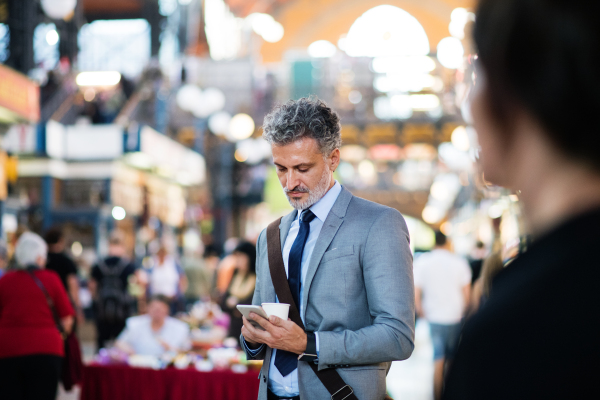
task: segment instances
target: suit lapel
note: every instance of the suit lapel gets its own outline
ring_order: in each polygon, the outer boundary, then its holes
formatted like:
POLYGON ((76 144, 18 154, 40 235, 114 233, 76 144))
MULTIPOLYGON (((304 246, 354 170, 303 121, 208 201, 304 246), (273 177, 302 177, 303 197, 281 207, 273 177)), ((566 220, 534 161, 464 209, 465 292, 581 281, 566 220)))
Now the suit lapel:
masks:
POLYGON ((298 210, 293 210, 292 212, 282 218, 280 225, 279 224, 280 233, 281 249, 283 250, 287 236, 291 227, 291 225, 295 219, 297 215, 298 210))
POLYGON ((343 188, 327 217, 324 223, 311 256, 305 281, 302 301, 303 305, 302 310, 306 313, 309 292, 312 281, 316 273, 321 260, 325 252, 341 226, 349 203, 353 196, 347 189, 343 188))

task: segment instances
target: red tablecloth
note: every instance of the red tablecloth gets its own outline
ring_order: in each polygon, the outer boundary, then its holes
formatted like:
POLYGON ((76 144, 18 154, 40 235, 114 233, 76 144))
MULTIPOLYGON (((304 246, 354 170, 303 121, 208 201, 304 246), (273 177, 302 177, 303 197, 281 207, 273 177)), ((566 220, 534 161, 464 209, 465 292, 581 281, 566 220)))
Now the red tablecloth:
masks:
POLYGON ((130 367, 126 366, 109 366, 91 365, 85 367, 81 395, 81 400, 226 400, 256 400, 258 392, 259 383, 257 370, 241 374, 226 371, 200 372, 193 369, 181 370, 171 368, 164 370, 156 370, 130 367))

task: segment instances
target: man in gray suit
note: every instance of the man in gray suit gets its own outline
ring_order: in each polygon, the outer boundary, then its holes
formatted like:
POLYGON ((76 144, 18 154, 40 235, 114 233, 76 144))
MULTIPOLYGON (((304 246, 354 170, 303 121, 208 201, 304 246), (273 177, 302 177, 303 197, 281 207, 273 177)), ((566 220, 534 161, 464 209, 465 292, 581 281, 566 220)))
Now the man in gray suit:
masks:
MULTIPOLYGON (((279 225, 282 254, 290 288, 307 331, 290 320, 285 321, 274 316, 267 320, 251 312, 250 318, 260 324, 266 331, 256 329, 245 317, 242 332, 243 344, 249 359, 265 359, 260 375, 259 399, 328 399, 332 397, 308 363, 318 363, 318 371, 334 367, 359 400, 382 400, 386 394, 385 378, 393 360, 403 360, 410 356, 414 347, 414 292, 409 235, 405 221, 398 211, 354 196, 334 180, 333 173, 340 162, 341 128, 338 115, 323 102, 315 98, 304 98, 278 107, 265 117, 263 137, 272 145, 273 158, 282 187, 295 211, 284 217, 279 225)), ((257 279, 253 303, 278 302, 269 267, 267 236, 264 230, 257 241, 257 279)), ((341 400, 346 394, 332 398, 341 400)))

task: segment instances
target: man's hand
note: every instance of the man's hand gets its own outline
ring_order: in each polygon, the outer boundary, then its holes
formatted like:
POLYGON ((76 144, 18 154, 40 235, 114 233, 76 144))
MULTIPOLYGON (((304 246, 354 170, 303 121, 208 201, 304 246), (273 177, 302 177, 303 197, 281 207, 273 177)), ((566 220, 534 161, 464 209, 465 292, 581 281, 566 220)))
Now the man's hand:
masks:
POLYGON ((253 344, 263 343, 272 348, 291 352, 299 355, 305 351, 307 344, 307 335, 299 326, 290 320, 285 321, 273 315, 267 320, 254 313, 250 313, 249 318, 257 323, 266 330, 262 331, 256 328, 243 316, 243 322, 242 333, 246 341, 253 344))

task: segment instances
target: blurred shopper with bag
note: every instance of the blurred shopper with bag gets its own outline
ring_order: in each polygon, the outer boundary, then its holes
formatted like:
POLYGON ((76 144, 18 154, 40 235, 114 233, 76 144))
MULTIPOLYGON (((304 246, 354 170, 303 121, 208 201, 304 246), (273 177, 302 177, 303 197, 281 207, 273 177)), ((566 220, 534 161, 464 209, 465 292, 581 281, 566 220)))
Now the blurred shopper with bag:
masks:
POLYGON ((82 378, 83 365, 81 357, 81 351, 79 341, 76 334, 78 322, 84 322, 83 311, 79 299, 79 281, 77 267, 73 260, 65 254, 66 242, 63 232, 57 228, 52 228, 45 234, 44 238, 48 247, 48 251, 46 269, 56 272, 59 276, 69 296, 72 305, 76 312, 77 317, 75 320, 72 331, 65 337, 65 356, 62 369, 63 370, 62 381, 64 388, 68 391, 72 389, 73 385, 81 382, 82 378))
POLYGON ((65 350, 63 338, 71 332, 75 314, 65 290, 58 275, 53 271, 45 270, 47 250, 47 245, 41 237, 31 232, 21 234, 15 248, 16 269, 6 273, 0 280, 0 387, 3 400, 55 400, 65 350))
POLYGON ((481 310, 466 322, 454 362, 450 368, 443 398, 460 400, 529 399, 583 399, 597 397, 600 342, 595 320, 599 309, 600 260, 598 254, 600 215, 600 130, 596 119, 600 105, 598 67, 600 63, 600 2, 577 0, 481 0, 477 9, 474 36, 478 52, 476 83, 471 99, 471 113, 481 149, 481 166, 486 180, 514 190, 522 203, 524 219, 534 240, 528 249, 500 271, 492 283, 489 298, 481 310))
POLYGON ((129 279, 135 277, 136 267, 127 257, 122 235, 118 232, 114 232, 109 239, 108 257, 100 260, 92 269, 89 287, 94 301, 94 312, 97 331, 97 350, 104 347, 107 341, 115 339, 124 328, 126 319, 133 314, 133 300, 128 291, 129 279))
POLYGON ((79 282, 77 265, 69 256, 65 254, 66 242, 63 232, 57 228, 52 228, 43 236, 48 246, 48 253, 46 269, 54 271, 58 274, 68 294, 77 313, 79 321, 83 321, 83 312, 79 300, 79 282))
POLYGON ((444 372, 446 361, 451 361, 460 335, 461 321, 468 306, 471 287, 471 270, 467 261, 461 257, 449 251, 449 244, 445 235, 439 231, 435 231, 436 246, 431 252, 423 254, 414 261, 415 301, 417 313, 420 317, 424 317, 429 323, 434 352, 434 397, 438 400, 441 396, 444 372))

